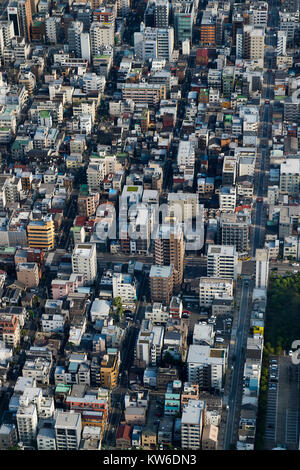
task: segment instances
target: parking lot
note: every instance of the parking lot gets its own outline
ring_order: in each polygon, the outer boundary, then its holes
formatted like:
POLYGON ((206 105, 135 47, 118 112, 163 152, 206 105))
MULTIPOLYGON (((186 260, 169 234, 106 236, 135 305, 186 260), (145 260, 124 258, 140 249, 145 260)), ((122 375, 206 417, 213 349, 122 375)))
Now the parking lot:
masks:
POLYGON ((265 448, 268 449, 275 447, 277 439, 277 415, 278 395, 279 389, 278 384, 280 372, 278 364, 278 361, 276 357, 271 357, 269 364, 269 377, 267 399, 266 425, 265 436, 265 448))
POLYGON ((300 381, 299 366, 292 364, 290 356, 281 356, 276 358, 272 357, 270 361, 269 378, 265 435, 265 449, 271 449, 279 445, 284 446, 289 450, 294 450, 298 449, 299 432, 299 387, 300 381), (278 360, 278 368, 272 368, 272 361, 278 360))
POLYGON ((298 449, 299 413, 299 365, 293 365, 289 356, 284 356, 280 358, 280 370, 279 393, 278 409, 277 430, 277 442, 286 445, 287 449, 292 450, 298 449))

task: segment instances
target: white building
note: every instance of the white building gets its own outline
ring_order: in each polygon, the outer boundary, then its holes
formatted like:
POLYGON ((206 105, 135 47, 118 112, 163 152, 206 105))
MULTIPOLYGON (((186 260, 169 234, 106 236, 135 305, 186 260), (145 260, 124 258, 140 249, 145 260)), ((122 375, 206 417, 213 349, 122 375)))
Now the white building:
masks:
POLYGON ((211 306, 216 299, 220 300, 224 299, 229 300, 233 300, 233 279, 214 277, 200 277, 199 290, 199 298, 200 306, 211 306))
POLYGON ((219 206, 221 211, 224 212, 233 212, 235 211, 236 203, 236 188, 233 186, 223 186, 220 188, 219 197, 219 206))
POLYGON ((146 366, 156 366, 159 364, 163 345, 164 329, 162 326, 153 326, 152 321, 148 320, 143 320, 139 333, 136 345, 135 352, 135 358, 140 361, 144 361, 146 366))
POLYGON ((150 320, 154 323, 159 323, 159 324, 163 323, 167 323, 168 320, 170 316, 168 307, 164 306, 161 303, 155 302, 151 306, 146 309, 145 314, 145 318, 146 320, 150 320))
POLYGON ((134 33, 134 43, 135 53, 137 57, 141 60, 146 61, 150 59, 165 59, 169 62, 171 59, 174 47, 174 31, 173 27, 163 28, 157 28, 147 27, 145 28, 143 23, 141 23, 141 27, 139 32, 134 33))
POLYGON ((286 193, 289 195, 295 195, 299 193, 300 173, 300 159, 294 158, 287 158, 284 162, 280 164, 280 193, 286 193))
POLYGON ((47 18, 46 18, 45 22, 46 36, 47 42, 51 44, 57 44, 57 40, 58 24, 60 23, 60 19, 58 17, 52 16, 47 18))
POLYGON ((114 273, 113 278, 113 298, 121 297, 123 303, 128 303, 133 302, 137 299, 137 295, 136 282, 133 276, 129 274, 114 273))
POLYGON ((183 408, 181 422, 181 448, 188 450, 199 450, 201 446, 202 431, 204 423, 205 403, 204 401, 190 399, 187 404, 183 408))
POLYGON ((222 278, 231 279, 237 279, 238 254, 235 246, 225 245, 211 245, 208 247, 207 260, 207 273, 208 277, 222 278))
POLYGON ((195 151, 193 143, 190 141, 180 141, 178 149, 177 162, 179 168, 185 169, 186 167, 190 167, 194 168, 195 160, 195 151))
POLYGON ((98 320, 107 320, 109 316, 111 306, 111 302, 110 302, 106 300, 96 298, 93 302, 91 307, 90 312, 91 321, 94 322, 98 320))
POLYGON ((91 49, 92 57, 94 57, 98 54, 101 54, 102 46, 114 46, 114 32, 115 30, 114 25, 114 21, 106 23, 94 21, 91 25, 90 30, 90 37, 91 49))
POLYGON ((29 446, 35 444, 37 432, 38 419, 36 405, 31 403, 27 405, 23 405, 19 406, 16 417, 17 419, 17 425, 19 437, 19 441, 23 443, 24 445, 29 446))
POLYGON ((56 443, 55 432, 53 428, 49 427, 42 427, 39 431, 37 437, 37 448, 39 451, 44 450, 49 450, 47 451, 56 450, 56 443))
POLYGON ((194 325, 193 336, 193 344, 201 344, 206 345, 213 346, 214 342, 214 338, 215 334, 213 329, 213 325, 206 322, 199 322, 194 325))
POLYGON ((227 362, 227 350, 222 348, 212 348, 207 345, 197 345, 194 344, 190 345, 187 359, 188 381, 192 383, 198 384, 200 389, 208 389, 213 388, 220 391, 223 387, 223 380, 227 362))
POLYGON ((286 54, 287 35, 286 31, 278 31, 277 34, 277 47, 276 49, 277 55, 281 56, 285 56, 286 54))
POLYGON ((268 284, 269 264, 269 254, 267 249, 256 249, 255 260, 256 258, 256 280, 255 287, 258 288, 267 288, 268 284))
POLYGON ((78 450, 80 443, 82 426, 80 413, 62 412, 58 412, 56 419, 55 426, 56 442, 57 450, 78 450))
POLYGON ((85 275, 84 276, 87 284, 92 284, 96 280, 97 274, 97 266, 96 245, 92 244, 84 243, 84 244, 76 244, 72 254, 72 269, 73 273, 85 275))
POLYGON ((44 332, 63 332, 65 319, 64 315, 58 314, 43 314, 41 318, 42 330, 44 332))
POLYGON ((81 56, 84 60, 87 60, 90 64, 91 58, 91 52, 90 41, 90 37, 89 33, 84 33, 83 31, 80 35, 81 56))

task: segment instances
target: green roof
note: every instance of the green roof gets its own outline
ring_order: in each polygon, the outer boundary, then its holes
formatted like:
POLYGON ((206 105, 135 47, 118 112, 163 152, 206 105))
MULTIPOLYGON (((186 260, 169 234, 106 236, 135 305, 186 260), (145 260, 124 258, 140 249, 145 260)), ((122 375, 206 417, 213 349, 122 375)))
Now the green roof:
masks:
POLYGON ((74 232, 80 232, 82 228, 82 226, 75 226, 71 228, 71 231, 74 232))
POLYGON ((40 117, 45 118, 50 117, 50 112, 47 110, 43 110, 41 111, 40 112, 40 117))
POLYGON ((88 189, 88 185, 86 184, 82 184, 80 187, 80 194, 84 195, 88 195, 89 191, 88 189))
POLYGON ((55 392, 58 393, 67 393, 71 388, 71 386, 70 385, 62 384, 58 384, 56 387, 55 392))
POLYGON ((3 253, 15 253, 16 249, 15 247, 1 247, 0 250, 3 253))
POLYGON ((128 187, 127 190, 128 191, 134 192, 138 191, 138 187, 130 186, 132 187, 128 187))

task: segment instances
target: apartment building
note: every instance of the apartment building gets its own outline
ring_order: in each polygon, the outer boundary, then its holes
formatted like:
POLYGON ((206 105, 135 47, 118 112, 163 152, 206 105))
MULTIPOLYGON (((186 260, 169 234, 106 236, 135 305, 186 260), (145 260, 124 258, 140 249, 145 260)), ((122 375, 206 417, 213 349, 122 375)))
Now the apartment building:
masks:
POLYGON ((211 277, 200 277, 199 290, 199 298, 200 306, 210 306, 217 300, 233 300, 233 280, 231 279, 211 277))
POLYGON ((86 284, 92 284, 95 280, 97 276, 97 264, 96 245, 94 244, 84 243, 75 245, 72 255, 72 269, 73 273, 78 274, 83 274, 86 284))
POLYGON ((265 32, 264 27, 261 27, 249 25, 245 25, 243 30, 244 48, 244 52, 243 54, 245 59, 253 60, 258 59, 264 59, 264 54, 265 32))
POLYGON ((233 212, 235 211, 236 203, 236 190, 235 186, 222 186, 220 187, 219 196, 219 206, 221 211, 224 212, 233 212))
POLYGON ((284 162, 280 164, 280 192, 290 195, 295 195, 299 193, 300 173, 300 160, 295 158, 287 158, 284 162))
POLYGON ((187 360, 188 381, 199 385, 199 390, 209 390, 213 389, 217 390, 221 390, 223 386, 223 381, 227 363, 227 354, 226 349, 220 348, 211 348, 210 346, 202 345, 196 345, 190 345, 187 360))
POLYGON ((37 263, 18 263, 16 267, 16 272, 18 281, 19 281, 27 287, 27 288, 38 287, 40 278, 40 272, 39 267, 37 263))
POLYGON ((149 276, 150 283, 151 301, 154 302, 161 302, 167 305, 169 305, 173 292, 174 285, 174 281, 173 266, 166 266, 152 265, 149 276))
POLYGON ((13 314, 9 315, 4 313, 0 313, 0 338, 4 343, 5 347, 16 348, 20 343, 20 326, 18 316, 13 314))
POLYGON ((155 366, 159 365, 161 358, 161 354, 163 346, 164 328, 160 326, 154 326, 151 320, 143 320, 138 337, 135 350, 135 358, 138 362, 146 366, 155 366))
POLYGON ((134 303, 137 299, 137 286, 135 278, 130 274, 114 273, 112 281, 113 293, 113 298, 121 297, 123 303, 134 303))
POLYGON ((105 354, 101 362, 100 371, 100 380, 101 386, 109 389, 114 389, 117 385, 119 370, 119 365, 120 361, 119 357, 119 353, 114 353, 110 352, 112 353, 105 354))
POLYGON ((102 48, 104 46, 114 46, 114 37, 115 29, 113 21, 109 22, 99 22, 95 21, 91 24, 90 31, 90 38, 91 54, 94 58, 97 54, 101 54, 102 48))
POLYGON ((248 248, 249 231, 250 223, 250 214, 228 213, 222 213, 220 219, 221 241, 221 245, 230 245, 236 247, 237 252, 242 253, 247 252, 248 248))
POLYGON ((36 220, 30 221, 27 227, 27 231, 28 243, 30 248, 40 248, 48 251, 54 248, 55 242, 55 231, 53 218, 49 217, 42 220, 36 220))
POLYGON ((82 425, 81 418, 81 414, 73 412, 65 412, 59 411, 56 418, 55 425, 56 444, 57 450, 78 450, 80 444, 81 436, 82 425))
MULTIPOLYGON (((183 279, 184 248, 185 248, 181 225, 176 224, 176 219, 175 217, 174 222, 163 224, 159 226, 154 240, 154 254, 155 264, 158 266, 173 266, 173 293, 179 293, 183 279)), ((170 211, 175 207, 171 205, 170 211)))
POLYGON ((238 254, 235 246, 209 245, 207 255, 207 273, 208 277, 224 278, 237 280, 237 274, 238 254))
POLYGON ((181 422, 181 448, 185 450, 200 450, 201 446, 202 431, 204 422, 204 418, 205 402, 200 400, 190 399, 187 404, 183 406, 181 422))
POLYGON ((19 405, 16 416, 19 439, 25 446, 34 446, 36 438, 38 429, 38 418, 36 405, 32 403, 27 404, 29 405, 19 405))
POLYGON ((144 83, 125 83, 122 88, 122 96, 123 100, 127 101, 131 100, 137 103, 148 104, 154 106, 158 105, 159 102, 166 99, 166 85, 162 84, 152 83, 144 83))
POLYGON ((262 288, 266 289, 268 285, 269 265, 269 254, 268 250, 264 248, 265 249, 256 249, 255 256, 256 263, 256 267, 255 274, 256 278, 255 286, 258 288, 262 288))

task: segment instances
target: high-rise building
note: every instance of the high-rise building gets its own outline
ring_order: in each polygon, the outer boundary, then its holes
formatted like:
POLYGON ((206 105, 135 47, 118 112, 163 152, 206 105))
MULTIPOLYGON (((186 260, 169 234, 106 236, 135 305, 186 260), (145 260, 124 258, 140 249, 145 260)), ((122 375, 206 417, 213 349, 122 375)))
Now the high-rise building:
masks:
POLYGON ((174 293, 178 293, 180 291, 183 280, 184 254, 185 250, 182 227, 174 221, 159 225, 154 242, 154 254, 155 264, 158 266, 173 266, 173 283, 174 293))
POLYGON ((29 0, 18 0, 18 10, 20 29, 20 35, 24 37, 26 41, 26 42, 30 42, 31 38, 32 15, 31 8, 31 1, 29 0))
POLYGON ((59 411, 56 418, 55 426, 56 442, 56 446, 57 450, 78 450, 80 444, 81 436, 82 425, 81 420, 81 414, 72 412, 63 412, 59 411))
POLYGON ((175 41, 177 45, 187 39, 192 40, 193 25, 195 21, 195 5, 193 1, 177 1, 172 3, 173 15, 174 19, 175 41))
POLYGON ((215 46, 216 44, 216 17, 212 15, 211 11, 207 10, 205 10, 202 17, 200 29, 200 41, 201 45, 206 46, 215 46))
POLYGON ((28 243, 30 248, 41 248, 45 250, 50 250, 54 248, 55 240, 55 234, 54 221, 50 216, 46 218, 41 220, 34 220, 30 222, 27 227, 27 231, 28 243))
POLYGON ((255 286, 258 288, 262 288, 266 289, 268 285, 269 265, 269 253, 267 249, 256 249, 255 257, 256 263, 256 281, 255 286))
POLYGON ((162 28, 158 28, 144 27, 142 22, 140 32, 134 33, 134 43, 135 53, 137 57, 141 60, 146 61, 150 59, 165 59, 169 61, 171 60, 172 55, 174 47, 174 31, 173 27, 162 28))
POLYGON ((268 3, 264 1, 258 1, 250 4, 249 20, 249 24, 256 26, 267 26, 268 16, 268 3))
POLYGON ((167 28, 169 25, 169 0, 156 0, 155 3, 155 26, 158 28, 167 28))
POLYGON ((280 164, 280 192, 286 194, 291 195, 295 195, 299 193, 300 181, 300 161, 296 158, 289 158, 280 164))
POLYGON ((277 34, 277 50, 276 48, 277 55, 282 56, 284 56, 286 53, 287 38, 287 34, 286 31, 278 31, 277 34))
POLYGON ((265 27, 258 27, 250 25, 246 25, 243 30, 244 38, 243 51, 244 59, 252 60, 259 59, 263 59, 264 57, 265 32, 265 27))
POLYGON ((109 353, 104 355, 100 367, 100 381, 101 385, 107 389, 112 389, 116 387, 119 373, 119 367, 120 361, 119 356, 119 352, 115 353, 109 353))
POLYGON ((27 405, 20 405, 16 414, 18 431, 19 439, 23 444, 27 446, 31 446, 35 444, 36 437, 38 428, 38 422, 37 409, 35 404, 31 403, 27 405))
POLYGON ((222 213, 220 218, 221 240, 221 245, 228 245, 235 246, 237 251, 240 253, 245 253, 248 249, 248 244, 250 221, 250 214, 226 213, 222 213))
POLYGON ((46 18, 45 22, 46 38, 48 43, 55 44, 57 43, 57 39, 58 27, 60 19, 56 17, 53 16, 51 17, 46 18))
POLYGON ((202 428, 203 430, 205 411, 205 402, 201 400, 190 399, 187 404, 183 406, 181 422, 181 448, 187 450, 198 450, 201 448, 202 428))
POLYGON ((113 297, 115 298, 120 297, 124 303, 129 303, 134 302, 137 298, 137 293, 136 289, 137 289, 135 278, 130 274, 118 273, 114 273, 113 278, 113 297))
POLYGON ((76 56, 77 57, 81 57, 81 35, 83 31, 83 23, 79 21, 73 21, 68 29, 68 37, 69 51, 71 52, 75 52, 76 56))
POLYGON ((227 358, 226 349, 220 348, 213 348, 208 345, 191 344, 189 348, 187 360, 188 381, 199 385, 199 390, 211 390, 209 389, 221 390, 223 386, 224 376, 226 370, 227 358))
POLYGON ((114 21, 108 22, 103 22, 93 21, 92 25, 91 23, 90 34, 91 52, 93 57, 101 52, 103 46, 114 46, 114 21))
POLYGON ((72 267, 73 273, 78 274, 84 275, 85 281, 88 284, 92 284, 95 280, 97 276, 97 264, 96 245, 94 244, 84 243, 75 245, 72 255, 72 267))
POLYGON ((162 326, 154 326, 151 320, 143 319, 137 340, 135 351, 135 359, 141 363, 143 363, 147 366, 155 366, 159 365, 163 345, 163 341, 164 329, 162 326))
POLYGON ((200 306, 211 306, 215 300, 229 300, 233 301, 233 280, 222 278, 204 277, 200 277, 199 290, 199 298, 200 306))
POLYGON ((234 186, 221 186, 219 192, 219 203, 220 211, 225 212, 233 212, 235 211, 236 203, 236 187, 234 186))
POLYGON ((19 36, 21 35, 20 28, 21 28, 17 2, 15 1, 11 2, 10 2, 7 8, 7 12, 8 20, 11 21, 12 21, 13 25, 14 36, 19 36))
POLYGON ((235 156, 226 155, 224 158, 223 162, 222 177, 222 185, 234 185, 236 180, 238 163, 238 158, 235 156))
POLYGON ((151 301, 154 302, 161 302, 167 305, 169 305, 173 292, 174 283, 173 266, 162 266, 152 265, 149 276, 150 283, 151 301))
POLYGON ((207 255, 207 276, 211 277, 231 279, 237 279, 238 254, 235 246, 209 245, 207 255))
POLYGON ((90 37, 89 33, 82 32, 80 36, 80 45, 81 53, 80 57, 81 57, 89 62, 91 62, 91 54, 90 41, 90 37))
POLYGON ((13 21, 9 20, 5 21, 0 21, 0 54, 2 57, 5 48, 9 48, 11 45, 11 40, 13 39, 14 35, 14 26, 13 21))

